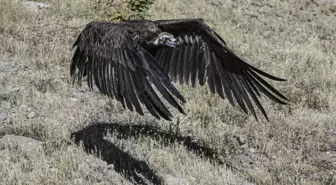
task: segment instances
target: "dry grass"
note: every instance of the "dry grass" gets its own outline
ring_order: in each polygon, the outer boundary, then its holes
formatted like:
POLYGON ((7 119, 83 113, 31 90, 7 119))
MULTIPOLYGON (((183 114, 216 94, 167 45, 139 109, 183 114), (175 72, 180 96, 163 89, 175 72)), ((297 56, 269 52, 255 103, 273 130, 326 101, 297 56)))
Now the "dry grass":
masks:
POLYGON ((101 142, 107 142, 124 156, 134 164, 139 160, 145 161, 151 170, 169 184, 243 184, 249 182, 259 184, 336 184, 336 178, 336 87, 336 5, 335 1, 287 0, 234 1, 230 0, 194 1, 191 7, 189 0, 159 0, 149 11, 154 19, 201 17, 221 34, 231 48, 255 65, 273 74, 288 79, 286 83, 274 84, 291 99, 291 104, 287 106, 279 106, 267 100, 263 101, 270 118, 270 123, 263 121, 257 122, 250 116, 245 115, 237 108, 231 107, 227 101, 211 95, 206 88, 198 87, 192 91, 184 86, 177 86, 189 102, 184 106, 188 116, 183 116, 174 111, 176 118, 173 122, 155 120, 150 116, 141 117, 134 113, 123 110, 119 104, 95 92, 89 92, 86 87, 73 87, 69 85, 69 65, 72 52, 71 45, 83 26, 90 21, 105 18, 94 12, 92 0, 43 0, 51 5, 50 9, 42 10, 37 13, 27 10, 22 4, 22 0, 0 0, 0 113, 6 117, 0 125, 0 129, 10 130, 16 134, 30 137, 44 142, 43 150, 32 153, 12 149, 0 161, 0 184, 130 184, 130 180, 125 177, 113 160, 118 160, 118 156, 111 158, 101 150, 102 161, 84 151, 82 147, 68 143, 71 134, 99 122, 116 123, 120 125, 150 125, 165 133, 157 137, 153 134, 119 137, 118 133, 106 134, 106 140, 97 139, 101 142), (173 138, 173 125, 179 121, 181 138, 191 135, 196 137, 216 152, 225 165, 212 161, 208 158, 197 154, 179 142, 163 142, 165 136, 173 138))

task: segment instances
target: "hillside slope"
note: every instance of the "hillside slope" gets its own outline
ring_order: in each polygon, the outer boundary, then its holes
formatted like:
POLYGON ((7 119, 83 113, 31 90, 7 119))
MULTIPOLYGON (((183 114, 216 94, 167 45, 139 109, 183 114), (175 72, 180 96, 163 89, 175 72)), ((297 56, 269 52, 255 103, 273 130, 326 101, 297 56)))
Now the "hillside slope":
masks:
POLYGON ((271 122, 261 119, 258 123, 252 116, 244 114, 239 108, 231 106, 228 101, 212 95, 205 87, 198 87, 192 90, 184 85, 176 85, 189 102, 183 106, 187 113, 186 117, 173 110, 175 118, 172 122, 156 120, 148 114, 143 117, 122 108, 120 104, 101 95, 97 90, 90 92, 85 84, 81 87, 70 85, 69 66, 72 53, 71 47, 74 40, 84 26, 91 21, 104 19, 93 9, 95 1, 85 0, 42 0, 51 7, 31 10, 25 6, 23 0, 0 0, 0 137, 13 138, 8 134, 24 136, 40 141, 36 149, 28 149, 19 145, 27 142, 15 140, 18 144, 6 145, 6 141, 0 140, 0 184, 181 184, 336 184, 336 100, 336 5, 333 1, 289 0, 261 0, 257 1, 205 0, 194 1, 191 5, 189 0, 158 0, 150 9, 151 19, 162 19, 200 17, 218 32, 232 49, 255 66, 277 76, 288 79, 288 82, 272 83, 292 101, 288 106, 277 105, 268 100, 262 100, 271 122), (80 140, 84 145, 77 145, 80 140), (90 150, 97 151, 91 155, 90 150))

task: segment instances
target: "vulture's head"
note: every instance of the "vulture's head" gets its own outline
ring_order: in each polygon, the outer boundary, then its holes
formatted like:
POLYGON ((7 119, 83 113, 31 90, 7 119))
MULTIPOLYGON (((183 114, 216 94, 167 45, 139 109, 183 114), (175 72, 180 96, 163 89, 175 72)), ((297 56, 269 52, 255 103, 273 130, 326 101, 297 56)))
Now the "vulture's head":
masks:
POLYGON ((178 39, 175 39, 173 35, 167 32, 161 32, 158 36, 154 42, 154 45, 159 46, 164 46, 175 47, 180 45, 179 41, 176 40, 178 39))

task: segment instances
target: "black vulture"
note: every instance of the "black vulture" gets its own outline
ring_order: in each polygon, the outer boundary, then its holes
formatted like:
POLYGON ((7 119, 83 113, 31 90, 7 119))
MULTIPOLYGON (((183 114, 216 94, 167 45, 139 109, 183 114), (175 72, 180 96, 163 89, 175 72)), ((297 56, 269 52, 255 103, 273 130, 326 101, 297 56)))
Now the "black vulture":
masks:
POLYGON ((77 80, 80 85, 83 77, 87 77, 88 86, 92 91, 94 83, 100 92, 120 102, 131 111, 136 110, 139 114, 144 115, 141 103, 156 118, 170 120, 173 116, 166 106, 161 100, 157 92, 160 92, 161 96, 181 113, 186 114, 180 104, 187 102, 171 82, 185 83, 194 87, 198 84, 202 85, 207 83, 211 92, 219 95, 222 99, 227 98, 232 105, 238 104, 245 113, 251 112, 257 120, 255 105, 268 121, 267 115, 259 100, 262 93, 277 103, 286 104, 287 98, 261 77, 265 77, 277 81, 285 81, 285 80, 266 73, 247 63, 239 57, 228 47, 223 39, 201 19, 174 19, 172 20, 129 20, 118 23, 101 21, 88 23, 74 43, 75 50, 70 68, 70 73, 73 79, 73 84, 77 80))

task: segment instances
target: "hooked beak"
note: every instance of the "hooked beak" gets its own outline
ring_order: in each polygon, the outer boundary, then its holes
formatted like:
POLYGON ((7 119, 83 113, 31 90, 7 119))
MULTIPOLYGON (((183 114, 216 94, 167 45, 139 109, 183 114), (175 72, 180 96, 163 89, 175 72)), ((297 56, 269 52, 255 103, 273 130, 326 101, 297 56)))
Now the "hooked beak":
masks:
POLYGON ((180 44, 180 43, 177 39, 173 38, 169 41, 165 43, 167 44, 165 45, 176 48, 176 46, 179 46, 180 44))

